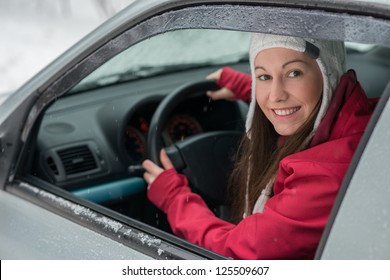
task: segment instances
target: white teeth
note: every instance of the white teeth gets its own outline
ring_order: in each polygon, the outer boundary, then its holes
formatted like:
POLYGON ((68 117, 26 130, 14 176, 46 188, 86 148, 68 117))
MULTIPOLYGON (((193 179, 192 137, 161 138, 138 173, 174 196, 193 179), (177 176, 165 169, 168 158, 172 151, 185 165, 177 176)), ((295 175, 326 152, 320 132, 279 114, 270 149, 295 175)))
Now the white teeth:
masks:
POLYGON ((285 116, 290 115, 299 110, 299 107, 294 107, 296 108, 286 109, 278 110, 276 109, 274 110, 275 114, 281 116, 285 116))

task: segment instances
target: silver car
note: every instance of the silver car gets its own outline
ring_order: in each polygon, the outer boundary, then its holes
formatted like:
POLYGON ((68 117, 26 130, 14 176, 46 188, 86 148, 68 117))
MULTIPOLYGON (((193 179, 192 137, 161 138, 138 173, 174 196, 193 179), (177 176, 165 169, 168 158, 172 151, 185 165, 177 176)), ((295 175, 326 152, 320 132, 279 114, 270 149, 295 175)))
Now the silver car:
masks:
POLYGON ((388 138, 390 131, 389 81, 390 77, 390 1, 312 0, 277 0, 223 1, 201 0, 178 1, 168 0, 139 0, 132 4, 80 41, 10 96, 0 107, 0 259, 224 259, 224 257, 174 236, 171 232, 165 216, 148 201, 140 164, 146 156, 157 160, 160 147, 168 147, 173 155, 179 151, 187 151, 182 168, 192 180, 194 189, 204 197, 215 214, 223 218, 229 213, 225 203, 225 176, 230 163, 229 150, 242 132, 248 106, 245 102, 211 101, 204 94, 216 85, 205 80, 206 75, 226 65, 248 73, 248 43, 250 32, 265 32, 345 41, 348 52, 348 68, 354 68, 367 94, 380 99, 344 181, 316 254, 316 259, 390 259, 390 151, 388 138), (217 173, 199 177, 200 162, 210 162, 219 157, 217 173), (202 140, 202 148, 212 152, 217 138, 221 151, 204 154, 197 152, 193 139, 202 140))

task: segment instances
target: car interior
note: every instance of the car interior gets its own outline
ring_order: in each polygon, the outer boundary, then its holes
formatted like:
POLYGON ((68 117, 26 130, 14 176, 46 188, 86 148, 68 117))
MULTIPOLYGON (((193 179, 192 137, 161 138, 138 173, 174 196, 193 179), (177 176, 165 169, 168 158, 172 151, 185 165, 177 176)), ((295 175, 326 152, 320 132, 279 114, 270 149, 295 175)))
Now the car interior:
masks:
MULTIPOLYGON (((93 75, 98 76, 103 70, 104 65, 83 80, 69 92, 57 100, 45 111, 36 130, 36 140, 31 145, 26 161, 24 173, 32 180, 50 188, 64 190, 78 198, 97 204, 131 218, 168 232, 170 229, 163 214, 149 202, 146 196, 146 184, 143 178, 142 161, 148 157, 158 161, 159 150, 164 147, 179 171, 187 175, 192 188, 203 197, 215 214, 224 219, 228 219, 228 201, 225 188, 228 173, 234 160, 234 151, 243 133, 248 104, 243 101, 212 100, 206 96, 206 90, 216 89, 216 83, 204 79, 207 75, 226 65, 247 74, 249 70, 247 56, 243 56, 238 59, 227 61, 222 60, 209 64, 197 64, 185 63, 185 68, 170 67, 160 71, 155 70, 160 66, 139 68, 144 71, 143 75, 126 72, 127 80, 115 76, 105 77, 92 87, 90 82, 93 75)), ((390 49, 378 46, 351 44, 347 43, 347 68, 353 68, 369 98, 379 97, 387 85, 390 75, 390 49)), ((161 55, 165 52, 161 51, 154 56, 161 55)))

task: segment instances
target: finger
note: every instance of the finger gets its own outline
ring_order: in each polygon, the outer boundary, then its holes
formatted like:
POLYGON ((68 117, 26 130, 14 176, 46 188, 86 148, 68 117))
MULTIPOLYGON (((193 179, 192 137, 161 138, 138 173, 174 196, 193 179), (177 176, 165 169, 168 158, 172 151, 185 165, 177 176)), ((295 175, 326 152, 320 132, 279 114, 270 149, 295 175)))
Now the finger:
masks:
POLYGON ((214 80, 214 81, 218 79, 217 75, 214 73, 212 73, 207 76, 206 77, 207 80, 214 80))
POLYGON ((210 74, 205 78, 209 80, 213 80, 217 81, 220 77, 222 72, 222 69, 220 69, 210 74))
POLYGON ((149 185, 150 185, 154 182, 155 178, 154 176, 147 172, 146 171, 143 175, 143 177, 147 183, 149 185))
POLYGON ((218 99, 218 95, 216 91, 208 91, 207 90, 206 95, 212 99, 212 100, 216 100, 218 99))
POLYGON ((169 169, 174 168, 174 167, 165 150, 163 148, 160 152, 160 160, 162 164, 165 169, 169 169))
POLYGON ((143 167, 146 171, 154 176, 158 176, 163 170, 163 169, 150 160, 145 160, 142 164, 143 167))
POLYGON ((208 91, 206 92, 207 96, 214 100, 221 100, 219 99, 232 100, 234 97, 234 95, 232 91, 227 88, 222 88, 222 89, 215 91, 208 91))

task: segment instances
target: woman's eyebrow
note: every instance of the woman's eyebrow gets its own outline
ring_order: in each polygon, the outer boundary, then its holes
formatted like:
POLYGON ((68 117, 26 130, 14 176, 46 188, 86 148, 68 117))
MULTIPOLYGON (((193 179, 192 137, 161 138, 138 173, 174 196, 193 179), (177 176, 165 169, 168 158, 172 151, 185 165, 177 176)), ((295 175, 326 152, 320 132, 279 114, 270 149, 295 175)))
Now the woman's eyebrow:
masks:
POLYGON ((282 65, 282 68, 284 68, 288 65, 294 63, 302 63, 306 65, 307 65, 307 62, 303 60, 299 59, 294 59, 296 60, 292 60, 287 62, 282 65))
MULTIPOLYGON (((289 61, 283 64, 282 67, 283 68, 284 68, 288 65, 294 63, 302 63, 306 65, 307 65, 307 62, 303 60, 299 59, 296 59, 289 61)), ((254 70, 262 70, 266 71, 266 68, 262 66, 255 66, 254 70)))
POLYGON ((253 69, 258 70, 258 69, 262 70, 266 71, 267 70, 263 67, 261 66, 257 66, 253 69))

